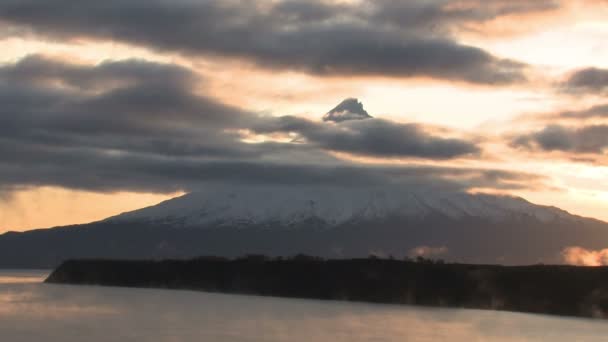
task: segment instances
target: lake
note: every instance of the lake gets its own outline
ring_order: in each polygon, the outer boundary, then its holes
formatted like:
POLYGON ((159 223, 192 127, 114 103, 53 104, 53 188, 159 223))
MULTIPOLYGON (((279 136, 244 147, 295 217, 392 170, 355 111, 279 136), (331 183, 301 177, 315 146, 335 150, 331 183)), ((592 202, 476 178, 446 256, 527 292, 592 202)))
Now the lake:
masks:
POLYGON ((455 309, 437 309, 406 306, 292 299, 182 291, 42 284, 49 271, 0 271, 0 340, 13 342, 46 341, 77 342, 117 341, 367 341, 605 341, 608 334, 608 322, 597 320, 555 317, 514 313, 455 309))

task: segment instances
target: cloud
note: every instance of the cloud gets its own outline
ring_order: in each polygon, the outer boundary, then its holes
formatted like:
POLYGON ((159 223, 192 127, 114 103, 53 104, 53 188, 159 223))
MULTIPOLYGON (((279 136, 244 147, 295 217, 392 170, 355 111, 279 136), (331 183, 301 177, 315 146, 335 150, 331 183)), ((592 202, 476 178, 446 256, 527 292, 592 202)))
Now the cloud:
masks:
POLYGON ((432 1, 417 0, 411 1, 386 0, 382 1, 369 1, 365 2, 371 9, 371 16, 380 21, 388 21, 394 25, 402 27, 405 25, 422 29, 432 29, 443 33, 457 30, 464 31, 473 29, 478 25, 490 22, 500 18, 529 14, 542 14, 560 9, 562 6, 561 1, 551 0, 528 1, 524 0, 490 0, 486 1, 474 0, 438 0, 432 1))
MULTIPOLYGON (((315 185, 356 186, 387 186, 440 191, 464 191, 471 188, 518 189, 528 189, 543 183, 542 177, 530 174, 496 170, 415 166, 396 167, 385 165, 368 166, 346 163, 330 165, 325 164, 299 163, 292 161, 279 162, 246 160, 199 160, 151 157, 134 154, 115 156, 102 153, 93 154, 85 150, 72 149, 67 152, 61 151, 35 151, 35 155, 0 162, 0 184, 24 186, 52 185, 75 189, 82 189, 100 192, 116 191, 173 192, 182 190, 191 191, 210 183, 252 184, 315 185)), ((20 149, 19 152, 27 153, 32 150, 20 149)))
POLYGON ((414 157, 438 159, 446 159, 476 155, 480 154, 480 148, 470 141, 452 138, 444 138, 427 133, 422 126, 414 124, 402 124, 380 119, 374 119, 365 121, 349 122, 337 127, 333 127, 307 135, 311 140, 319 142, 323 147, 331 150, 371 156, 390 157, 414 157))
POLYGON ((221 132, 223 128, 245 122, 252 116, 245 112, 192 93, 195 75, 188 70, 174 65, 159 64, 135 60, 102 63, 96 66, 73 65, 39 56, 30 56, 15 64, 0 68, 0 98, 4 106, 0 119, 1 139, 10 140, 3 145, 9 146, 11 141, 17 141, 41 148, 88 148, 95 152, 111 150, 115 153, 129 152, 150 153, 162 155, 229 155, 258 154, 255 147, 235 143, 237 137, 221 132))
POLYGON ((576 71, 569 76, 567 80, 562 83, 561 86, 567 92, 578 94, 584 93, 585 94, 605 94, 608 90, 608 69, 603 69, 591 67, 576 71))
POLYGON ((567 247, 562 251, 562 255, 564 262, 571 265, 580 266, 604 266, 608 265, 608 249, 596 250, 591 250, 580 247, 567 247))
POLYGON ((54 84, 65 87, 91 91, 107 88, 114 88, 143 82, 150 83, 168 84, 169 86, 182 88, 191 86, 198 80, 189 70, 176 65, 147 62, 143 60, 133 59, 116 62, 109 61, 100 64, 93 68, 89 65, 69 64, 58 60, 54 60, 42 55, 30 55, 20 60, 12 66, 1 68, 2 79, 9 82, 19 84, 38 84, 50 86, 54 84))
POLYGON ((325 150, 348 153, 372 157, 393 158, 406 158, 411 157, 431 159, 448 159, 460 157, 469 157, 479 155, 482 150, 475 143, 464 139, 450 138, 445 138, 429 133, 423 125, 399 123, 381 119, 372 118, 367 112, 361 113, 362 107, 354 100, 345 100, 339 106, 324 117, 325 124, 291 116, 280 117, 273 121, 265 122, 251 129, 257 133, 289 133, 296 134, 307 143, 325 150), (354 114, 350 110, 360 112, 354 114), (363 115, 368 115, 362 120, 363 115))
POLYGON ((608 104, 598 104, 582 110, 577 110, 565 111, 554 114, 547 115, 543 118, 552 119, 557 119, 555 118, 564 119, 583 119, 604 118, 608 118, 608 104))
POLYGON ((403 2, 391 0, 378 1, 364 0, 350 3, 315 0, 199 1, 178 0, 78 2, 63 0, 9 0, 0 3, 0 20, 23 29, 48 38, 65 40, 85 38, 120 41, 160 50, 200 56, 219 56, 243 59, 267 68, 297 70, 321 76, 344 75, 381 75, 391 77, 423 77, 485 85, 506 85, 525 81, 526 64, 495 56, 480 48, 459 43, 449 34, 454 28, 490 20, 510 14, 547 11, 557 7, 553 0, 534 2, 495 0, 481 4, 474 1, 417 1, 403 2))
POLYGON ((608 125, 594 125, 577 128, 568 127, 560 125, 549 125, 542 129, 542 130, 527 134, 520 135, 511 142, 513 146, 531 150, 554 151, 589 153, 603 154, 608 145, 608 125))
MULTIPOLYGON (((439 191, 462 191, 473 188, 514 189, 534 187, 544 182, 540 176, 500 170, 416 165, 397 166, 385 164, 369 165, 333 157, 330 150, 381 158, 396 156, 439 160, 466 156, 479 151, 476 145, 463 139, 444 138, 427 132, 423 126, 373 119, 344 121, 340 123, 316 121, 290 116, 268 117, 218 102, 204 95, 198 86, 200 78, 189 69, 169 64, 153 63, 141 60, 109 61, 97 65, 75 64, 42 56, 30 56, 20 61, 0 67, 0 101, 4 104, 0 116, 0 189, 6 192, 19 187, 52 186, 101 192, 116 191, 168 192, 195 190, 204 184, 221 182, 249 184, 329 184, 343 186, 381 185, 435 188, 439 191), (296 134, 301 138, 294 141, 267 140, 256 144, 243 141, 243 130, 261 134, 296 134)), ((348 109, 358 111, 359 105, 348 109)))
POLYGON ((606 121, 608 117, 608 104, 600 103, 580 109, 570 109, 544 113, 527 116, 524 120, 528 120, 528 123, 535 125, 534 129, 526 131, 514 131, 510 134, 505 136, 505 139, 510 146, 521 150, 538 154, 545 158, 558 158, 576 162, 592 164, 606 164, 605 156, 608 145, 608 125, 606 121))
MULTIPOLYGON (((419 126, 399 124, 383 120, 360 122, 344 122, 339 125, 329 125, 294 117, 267 118, 222 104, 204 96, 192 92, 195 75, 188 70, 177 66, 139 61, 106 62, 96 66, 76 66, 38 56, 31 56, 13 65, 0 68, 0 96, 10 114, 0 116, 0 131, 5 139, 13 137, 40 144, 77 146, 83 148, 112 150, 117 153, 126 152, 150 153, 167 156, 226 157, 260 157, 266 153, 275 153, 278 149, 291 150, 306 150, 310 145, 291 145, 271 143, 246 145, 234 131, 254 127, 263 132, 298 132, 308 139, 310 143, 320 148, 374 156, 412 156, 424 158, 450 158, 479 151, 475 145, 464 140, 446 139, 425 134, 419 126)), ((360 110, 347 101, 350 110, 360 110)))

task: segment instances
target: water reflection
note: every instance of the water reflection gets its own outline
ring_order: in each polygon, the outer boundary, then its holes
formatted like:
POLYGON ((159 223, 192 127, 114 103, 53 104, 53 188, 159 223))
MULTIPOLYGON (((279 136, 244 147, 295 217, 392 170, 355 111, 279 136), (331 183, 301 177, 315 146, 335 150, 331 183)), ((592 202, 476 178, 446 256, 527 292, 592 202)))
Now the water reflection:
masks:
POLYGON ((4 271, 0 270, 0 284, 12 284, 35 283, 41 283, 50 274, 50 270, 8 270, 4 271))
POLYGON ((0 279, 10 279, 5 282, 0 280, 0 336, 2 341, 242 341, 545 341, 603 341, 608 333, 608 324, 600 321, 469 310, 442 310, 397 306, 240 296, 178 291, 48 285, 31 282, 35 275, 24 275, 25 282, 14 281, 19 275, 0 272, 0 279))

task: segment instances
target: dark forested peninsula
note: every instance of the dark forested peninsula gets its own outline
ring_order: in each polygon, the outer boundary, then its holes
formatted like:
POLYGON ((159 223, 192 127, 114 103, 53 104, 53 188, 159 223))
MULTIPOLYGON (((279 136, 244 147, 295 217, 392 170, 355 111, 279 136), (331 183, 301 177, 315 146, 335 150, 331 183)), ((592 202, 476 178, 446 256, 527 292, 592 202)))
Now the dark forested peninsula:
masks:
POLYGON ((288 297, 359 301, 444 307, 490 309, 573 316, 603 318, 608 317, 608 267, 538 266, 510 266, 449 264, 427 260, 398 260, 371 258, 367 259, 331 260, 302 256, 285 259, 271 259, 261 256, 250 256, 231 260, 222 258, 206 257, 188 260, 144 261, 76 260, 64 262, 45 281, 51 283, 182 289, 288 297))

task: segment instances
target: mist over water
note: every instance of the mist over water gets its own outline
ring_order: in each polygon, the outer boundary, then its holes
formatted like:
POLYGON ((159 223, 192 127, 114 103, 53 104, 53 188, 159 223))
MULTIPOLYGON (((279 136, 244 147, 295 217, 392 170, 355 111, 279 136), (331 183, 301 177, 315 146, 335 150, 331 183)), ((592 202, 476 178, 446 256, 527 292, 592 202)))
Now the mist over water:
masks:
POLYGON ((564 318, 491 311, 436 309, 403 306, 276 298, 183 291, 57 285, 41 284, 48 271, 0 271, 0 340, 16 342, 27 341, 63 342, 132 341, 360 341, 603 341, 608 334, 608 324, 604 321, 564 318))

